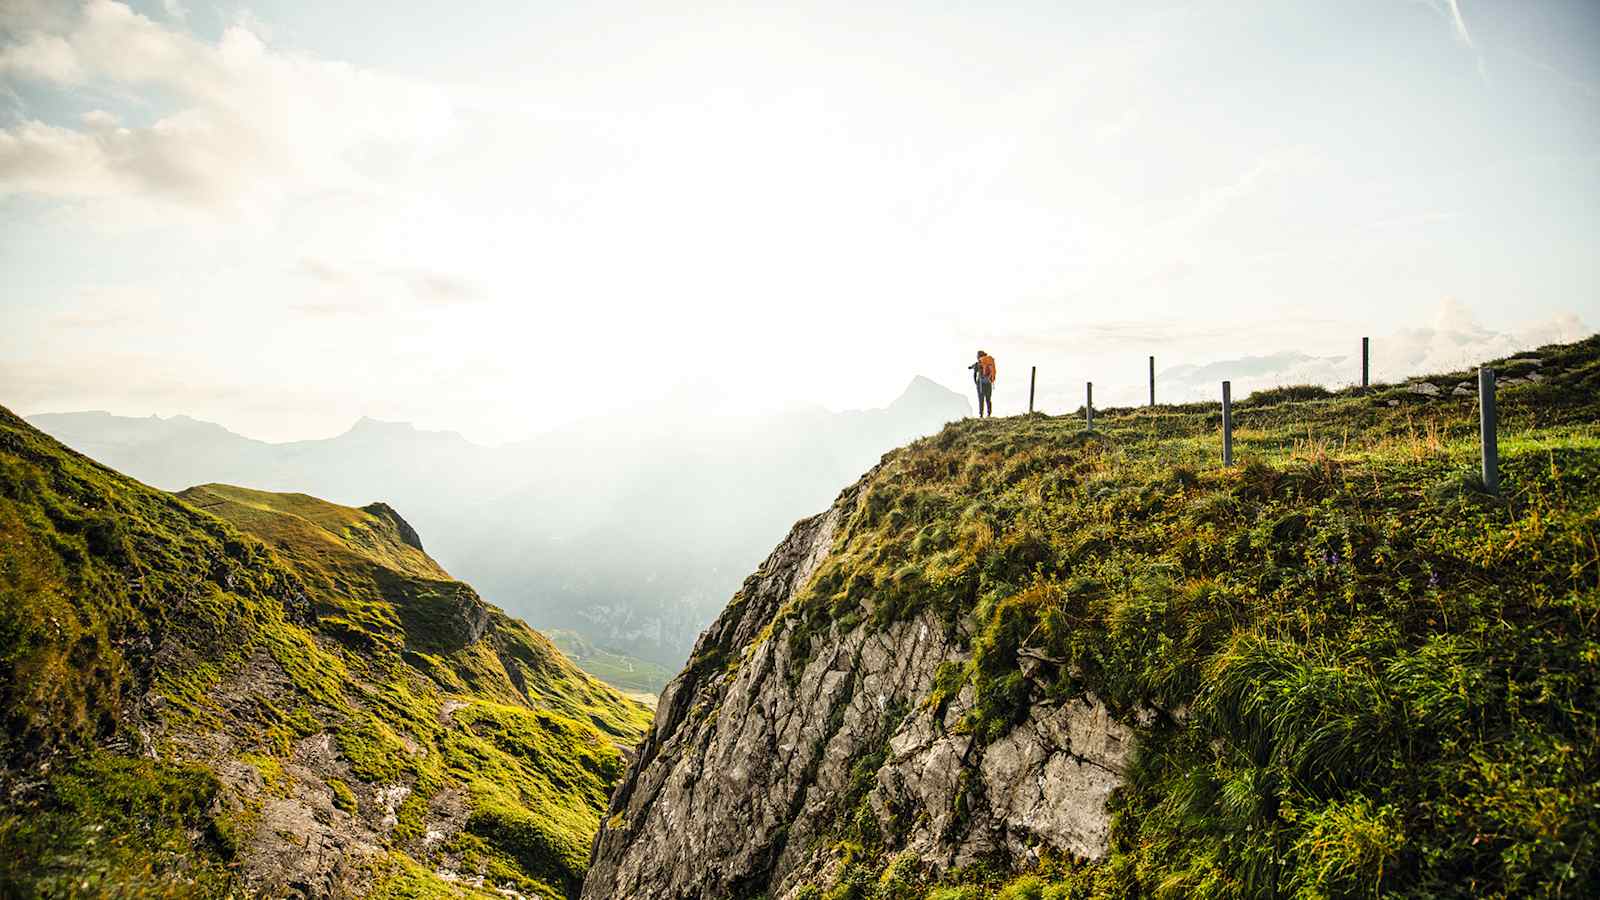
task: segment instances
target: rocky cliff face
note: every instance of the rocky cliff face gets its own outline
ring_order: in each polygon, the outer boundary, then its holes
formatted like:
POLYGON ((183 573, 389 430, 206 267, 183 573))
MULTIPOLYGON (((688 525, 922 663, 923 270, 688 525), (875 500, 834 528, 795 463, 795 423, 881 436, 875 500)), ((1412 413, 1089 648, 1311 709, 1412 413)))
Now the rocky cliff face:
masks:
POLYGON ((663 693, 654 726, 611 804, 610 817, 597 840, 583 898, 790 898, 803 884, 827 880, 840 863, 825 838, 851 828, 871 828, 934 872, 998 855, 1026 864, 1045 847, 1093 858, 1105 852, 1108 824, 1105 801, 1120 782, 1132 747, 1132 732, 1093 700, 1036 705, 1010 733, 984 747, 956 726, 973 702, 970 688, 937 703, 941 667, 965 662, 971 621, 946 622, 930 611, 878 628, 868 623, 833 623, 802 647, 798 620, 781 620, 833 549, 839 525, 856 509, 870 474, 821 515, 799 522, 701 639, 689 666, 663 693))

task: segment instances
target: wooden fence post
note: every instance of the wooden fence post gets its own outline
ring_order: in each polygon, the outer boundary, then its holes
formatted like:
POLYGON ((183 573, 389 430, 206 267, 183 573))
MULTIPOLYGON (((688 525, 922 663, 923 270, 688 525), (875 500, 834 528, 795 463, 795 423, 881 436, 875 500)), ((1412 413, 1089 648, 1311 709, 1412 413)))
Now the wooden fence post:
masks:
POLYGON ((1362 379, 1361 384, 1364 389, 1370 386, 1369 368, 1370 356, 1369 338, 1363 336, 1362 341, 1362 379))
POLYGON ((1033 414, 1034 408, 1035 388, 1036 380, 1037 366, 1032 366, 1030 373, 1030 384, 1028 410, 1029 414, 1033 414))
POLYGON ((1092 382, 1086 382, 1086 429, 1093 430, 1093 387, 1092 382))
POLYGON ((1153 355, 1149 357, 1149 388, 1150 404, 1152 407, 1156 405, 1155 388, 1155 358, 1153 355))
POLYGON ((1223 442, 1223 461, 1224 467, 1231 467, 1233 463, 1231 403, 1231 381, 1222 381, 1222 420, 1223 442))
POLYGON ((1495 374, 1491 367, 1480 367, 1478 381, 1480 412, 1480 432, 1482 479, 1486 490, 1492 494, 1499 494, 1497 435, 1497 420, 1495 398, 1495 374))

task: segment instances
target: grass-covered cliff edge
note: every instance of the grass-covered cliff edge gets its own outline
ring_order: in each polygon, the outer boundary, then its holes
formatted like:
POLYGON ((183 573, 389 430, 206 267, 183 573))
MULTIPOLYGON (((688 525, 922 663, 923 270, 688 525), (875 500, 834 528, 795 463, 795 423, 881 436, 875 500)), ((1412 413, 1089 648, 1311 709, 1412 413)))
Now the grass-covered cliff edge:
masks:
POLYGON ((0 840, 0 896, 105 897, 270 895, 499 896, 498 889, 559 898, 577 890, 605 799, 648 720, 648 710, 577 670, 541 636, 487 604, 437 566, 399 514, 381 503, 355 510, 301 495, 267 494, 212 484, 172 495, 146 487, 61 446, 0 408, 0 840))
POLYGON ((768 897, 792 900, 950 900, 1114 897, 1585 896, 1600 892, 1600 336, 1499 361, 1503 493, 1488 497, 1477 481, 1477 405, 1464 371, 1358 392, 1284 388, 1235 405, 1236 466, 1222 469, 1216 404, 1098 411, 1092 433, 1079 417, 966 420, 889 455, 825 515, 802 524, 706 634, 689 666, 663 694, 656 724, 603 826, 584 897, 768 897))

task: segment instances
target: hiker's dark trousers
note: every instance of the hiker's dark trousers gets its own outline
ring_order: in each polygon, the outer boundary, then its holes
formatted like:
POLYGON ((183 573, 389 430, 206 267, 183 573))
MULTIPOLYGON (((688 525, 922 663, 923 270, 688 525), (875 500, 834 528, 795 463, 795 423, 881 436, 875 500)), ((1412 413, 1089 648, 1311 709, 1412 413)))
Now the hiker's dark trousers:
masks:
POLYGON ((976 380, 978 399, 978 417, 992 416, 992 394, 993 382, 980 375, 976 380))

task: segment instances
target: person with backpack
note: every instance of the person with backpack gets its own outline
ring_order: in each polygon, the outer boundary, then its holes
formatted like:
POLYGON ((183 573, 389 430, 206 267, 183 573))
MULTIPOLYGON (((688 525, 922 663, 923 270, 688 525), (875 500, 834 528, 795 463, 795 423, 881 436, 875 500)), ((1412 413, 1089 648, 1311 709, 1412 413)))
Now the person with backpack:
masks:
POLYGON ((968 367, 972 370, 978 396, 978 417, 992 417, 992 390, 996 375, 995 359, 980 349, 977 353, 977 361, 968 367))

